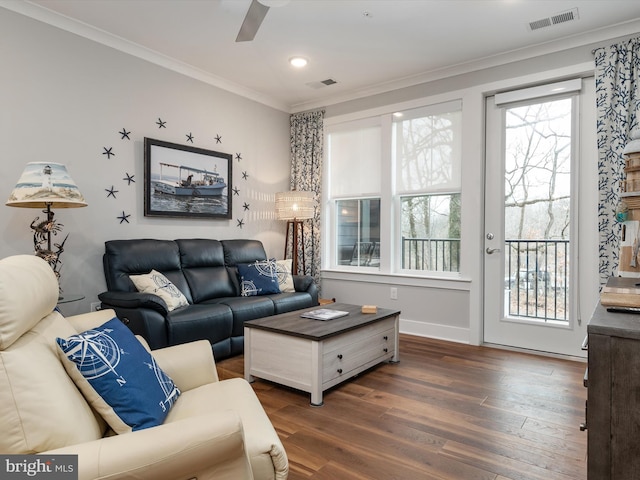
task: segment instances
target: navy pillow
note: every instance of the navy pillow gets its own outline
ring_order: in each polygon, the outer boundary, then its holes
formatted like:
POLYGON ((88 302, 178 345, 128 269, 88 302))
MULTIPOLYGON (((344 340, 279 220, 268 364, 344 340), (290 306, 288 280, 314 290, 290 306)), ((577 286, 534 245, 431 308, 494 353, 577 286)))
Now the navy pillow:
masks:
POLYGON ((81 391, 94 407, 106 420, 116 433, 139 430, 162 424, 169 411, 181 393, 172 380, 160 369, 153 357, 118 318, 113 318, 101 326, 70 337, 66 339, 57 338, 56 342, 64 354, 64 359, 69 361, 65 366, 81 391))
POLYGON ((237 266, 240 279, 241 296, 250 296, 280 293, 278 278, 278 274, 276 262, 272 260, 266 260, 264 261, 259 261, 249 264, 238 264, 237 266))

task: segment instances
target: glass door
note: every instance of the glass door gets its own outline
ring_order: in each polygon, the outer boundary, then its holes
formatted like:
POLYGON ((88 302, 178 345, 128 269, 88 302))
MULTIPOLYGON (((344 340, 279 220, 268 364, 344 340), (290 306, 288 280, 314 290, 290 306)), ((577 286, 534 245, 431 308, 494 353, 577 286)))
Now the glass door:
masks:
POLYGON ((573 243, 575 197, 574 166, 577 94, 563 97, 547 97, 496 105, 495 97, 487 98, 487 134, 485 214, 484 342, 554 353, 573 354, 581 341, 573 323, 575 301, 573 272, 576 256, 572 253, 573 243))

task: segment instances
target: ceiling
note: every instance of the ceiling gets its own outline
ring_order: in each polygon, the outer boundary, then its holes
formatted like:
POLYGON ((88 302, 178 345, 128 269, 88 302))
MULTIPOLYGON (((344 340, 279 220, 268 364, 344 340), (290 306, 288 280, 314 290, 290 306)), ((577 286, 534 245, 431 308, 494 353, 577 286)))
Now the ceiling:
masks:
POLYGON ((285 111, 296 112, 474 70, 606 39, 640 32, 640 0, 291 0, 283 6, 270 8, 253 41, 237 43, 235 39, 252 0, 0 0, 0 5, 149 60, 285 111), (532 30, 529 24, 572 10, 576 19, 532 30), (288 64, 288 58, 300 54, 310 61, 305 69, 295 69, 288 64), (328 86, 321 82, 330 79, 337 83, 328 86))

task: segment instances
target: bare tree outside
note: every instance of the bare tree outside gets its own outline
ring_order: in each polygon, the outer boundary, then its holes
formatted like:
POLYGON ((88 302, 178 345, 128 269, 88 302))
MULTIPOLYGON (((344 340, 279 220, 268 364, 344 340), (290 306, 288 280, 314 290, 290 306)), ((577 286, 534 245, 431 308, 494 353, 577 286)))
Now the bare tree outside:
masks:
POLYGON ((563 99, 510 108, 505 110, 505 243, 506 251, 505 264, 506 286, 509 291, 509 315, 566 321, 568 310, 569 251, 571 176, 571 147, 572 99, 563 99))

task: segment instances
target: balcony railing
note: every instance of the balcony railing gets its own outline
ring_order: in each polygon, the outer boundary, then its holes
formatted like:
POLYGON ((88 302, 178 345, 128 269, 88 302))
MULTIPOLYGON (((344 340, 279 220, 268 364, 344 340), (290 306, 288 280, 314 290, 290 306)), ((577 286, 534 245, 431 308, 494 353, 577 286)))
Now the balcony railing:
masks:
POLYGON ((547 321, 551 320, 568 321, 569 299, 568 291, 569 283, 569 240, 506 240, 505 245, 505 313, 511 316, 541 319, 547 321))
POLYGON ((419 270, 448 271, 459 272, 460 250, 460 239, 430 238, 410 238, 402 237, 402 255, 401 260, 403 269, 419 270))
MULTIPOLYGON (((569 251, 569 240, 505 240, 505 313, 510 316, 540 319, 547 321, 568 321, 569 251)), ((460 240, 440 238, 410 238, 402 237, 402 268, 413 270, 448 271, 459 272, 460 250, 460 240)))

